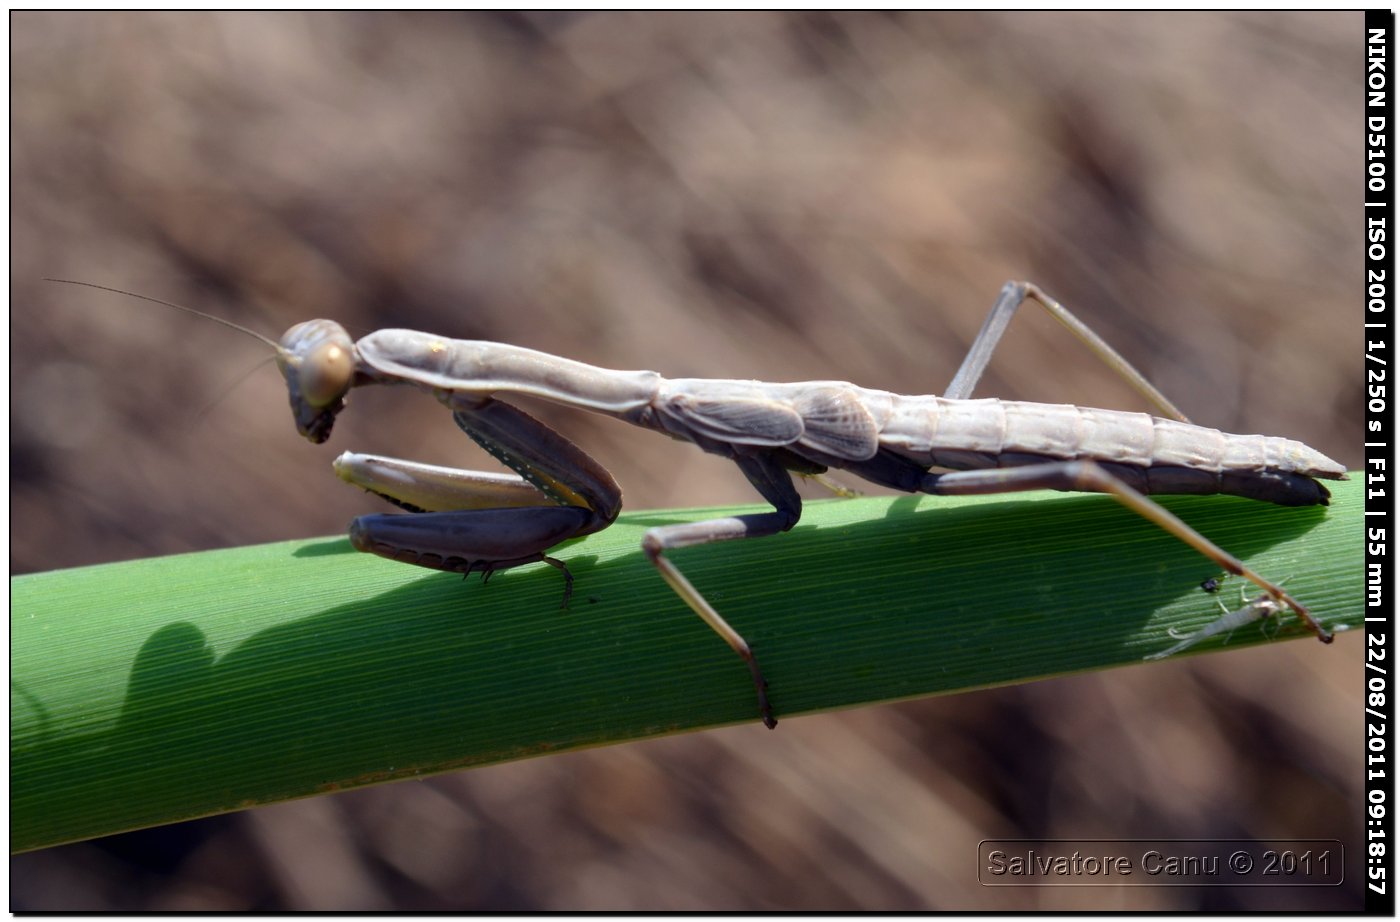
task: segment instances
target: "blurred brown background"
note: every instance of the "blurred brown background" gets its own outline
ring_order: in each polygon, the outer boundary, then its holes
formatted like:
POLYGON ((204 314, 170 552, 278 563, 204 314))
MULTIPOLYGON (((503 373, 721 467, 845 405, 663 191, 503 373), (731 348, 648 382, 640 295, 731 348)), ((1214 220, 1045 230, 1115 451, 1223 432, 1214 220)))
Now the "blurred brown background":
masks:
MULTIPOLYGON (((1032 278, 1086 319, 1201 424, 1298 438, 1355 468, 1361 457, 1359 338, 1362 23, 1361 14, 827 14, 12 14, 12 573, 340 532, 367 501, 331 477, 328 460, 347 448, 495 469, 426 397, 359 391, 330 444, 316 449, 296 437, 278 378, 260 346, 225 329, 127 298, 39 281, 51 275, 109 284, 195 306, 275 336, 299 319, 334 317, 358 334, 389 325, 516 343, 604 365, 688 376, 835 378, 912 394, 943 390, 1005 279, 1032 278)), ((1047 908, 1346 909, 1360 906, 1361 638, 1344 636, 1331 649, 1300 643, 899 705, 564 755, 290 804, 12 858, 15 909, 1047 908), (1343 838, 1349 848, 1348 882, 1334 889, 983 889, 975 877, 977 841, 1013 837, 1343 838)), ((540 413, 615 471, 631 509, 755 500, 731 464, 610 422, 545 408, 540 413)), ((1015 324, 978 394, 1143 410, 1141 403, 1046 318, 1028 314, 1015 324)))

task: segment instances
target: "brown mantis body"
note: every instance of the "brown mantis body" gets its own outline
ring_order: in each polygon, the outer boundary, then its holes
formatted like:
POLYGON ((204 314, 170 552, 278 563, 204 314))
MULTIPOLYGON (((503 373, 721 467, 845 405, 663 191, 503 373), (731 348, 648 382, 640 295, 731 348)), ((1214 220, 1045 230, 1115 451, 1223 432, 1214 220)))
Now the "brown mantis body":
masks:
POLYGON ((410 330, 382 330, 355 341, 336 322, 318 319, 294 326, 275 347, 299 432, 314 443, 326 441, 352 387, 403 383, 429 392, 448 408, 461 429, 516 473, 509 475, 464 471, 347 452, 334 463, 338 475, 415 514, 359 516, 349 530, 354 547, 400 561, 453 572, 492 571, 546 561, 565 573, 567 598, 573 582, 564 564, 545 553, 557 543, 610 526, 621 510, 621 490, 606 469, 572 442, 502 399, 521 394, 595 412, 686 441, 734 461, 774 511, 652 528, 643 536, 642 549, 676 593, 742 657, 750 669, 764 723, 775 726, 763 676, 752 649, 664 554, 669 550, 726 540, 773 535, 793 528, 802 511, 790 474, 815 475, 836 467, 903 492, 955 495, 1051 489, 1108 493, 1221 566, 1265 590, 1248 611, 1272 614, 1290 607, 1324 643, 1332 638, 1303 605, 1147 497, 1149 493, 1232 494, 1289 506, 1326 504, 1330 493, 1317 479, 1344 479, 1345 468, 1299 442, 1274 437, 1233 435, 1193 425, 1105 342, 1034 285, 1008 282, 948 390, 941 396, 905 396, 834 381, 787 383, 714 379, 666 379, 654 372, 609 370, 519 347, 490 342, 453 340, 410 330), (971 398, 973 390, 1015 310, 1028 298, 1043 306, 1170 418, 1062 405, 971 398))

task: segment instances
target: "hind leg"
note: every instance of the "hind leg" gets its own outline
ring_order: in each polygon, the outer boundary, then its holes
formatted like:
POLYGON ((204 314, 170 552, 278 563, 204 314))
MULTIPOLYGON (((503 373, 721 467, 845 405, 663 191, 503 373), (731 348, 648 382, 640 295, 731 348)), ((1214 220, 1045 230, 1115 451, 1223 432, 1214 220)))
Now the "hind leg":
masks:
POLYGON ((943 396, 956 399, 970 399, 996 347, 1019 306, 1029 299, 1043 307, 1106 364, 1120 375, 1165 416, 1184 422, 1190 421, 1139 372, 1100 337, 1068 310, 1032 283, 1012 281, 1005 285, 958 371, 943 396))
POLYGON ((1222 549, 1165 508, 1131 487, 1093 461, 1080 460, 1035 464, 1017 467, 927 474, 921 487, 922 492, 939 495, 995 494, 1047 489, 1106 493, 1190 546, 1228 572, 1246 578, 1264 590, 1271 599, 1292 609, 1325 644, 1333 641, 1332 633, 1317 621, 1306 607, 1283 591, 1281 587, 1256 573, 1237 558, 1222 549))

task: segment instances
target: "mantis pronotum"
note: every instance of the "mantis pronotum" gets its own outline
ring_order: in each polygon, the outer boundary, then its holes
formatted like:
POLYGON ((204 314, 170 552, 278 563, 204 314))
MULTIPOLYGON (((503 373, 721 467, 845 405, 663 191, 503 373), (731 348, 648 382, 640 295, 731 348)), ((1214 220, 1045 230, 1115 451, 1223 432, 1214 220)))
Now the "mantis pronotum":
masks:
POLYGON ((451 339, 409 330, 381 330, 354 341, 338 323, 319 319, 295 325, 277 343, 244 329, 275 348, 299 433, 314 443, 326 441, 352 387, 407 383, 432 394, 449 409, 458 426, 516 474, 465 471, 348 452, 335 460, 336 473, 414 515, 363 515, 352 522, 349 535, 355 548, 399 561, 463 574, 545 561, 565 573, 566 601, 573 582, 566 566, 545 553, 557 543, 610 526, 621 510, 621 490, 606 469, 563 436, 501 399, 521 394, 603 414, 689 442, 734 461, 774 511, 649 529, 641 548, 669 585, 748 665, 765 725, 776 726, 765 681, 750 645, 665 556, 666 551, 719 541, 773 535, 793 528, 802 511, 790 474, 816 475, 834 467, 901 491, 942 495, 1001 493, 1041 489, 1104 492, 1166 530, 1229 572, 1254 582, 1265 593, 1241 610, 1241 622, 1291 608, 1324 643, 1333 638, 1307 608, 1144 494, 1231 494, 1288 506, 1327 504, 1329 492, 1316 478, 1345 479, 1345 467, 1298 442, 1274 437, 1232 435, 1196 426, 1087 326, 1032 284, 1007 283, 952 382, 943 396, 905 396, 834 381, 787 383, 715 379, 665 379, 655 372, 610 370, 512 345, 451 339), (1028 299, 1044 307, 1169 418, 1081 407, 972 398, 972 392, 1016 309, 1028 299))

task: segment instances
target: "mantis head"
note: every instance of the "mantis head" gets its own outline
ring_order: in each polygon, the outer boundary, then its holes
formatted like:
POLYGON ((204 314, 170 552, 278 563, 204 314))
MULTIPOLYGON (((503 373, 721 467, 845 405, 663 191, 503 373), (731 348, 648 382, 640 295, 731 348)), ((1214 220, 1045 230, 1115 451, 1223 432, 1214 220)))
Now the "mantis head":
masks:
POLYGON ((298 324, 287 331, 277 348, 277 363, 287 384, 291 408, 299 433, 315 444, 328 440, 336 416, 346 405, 345 396, 353 384, 357 364, 354 343, 343 327, 330 320, 314 320, 298 324))

